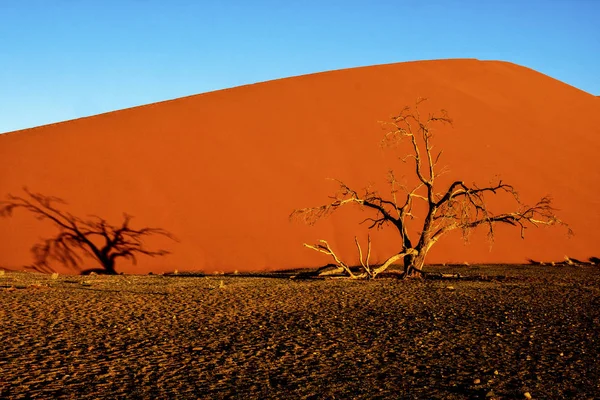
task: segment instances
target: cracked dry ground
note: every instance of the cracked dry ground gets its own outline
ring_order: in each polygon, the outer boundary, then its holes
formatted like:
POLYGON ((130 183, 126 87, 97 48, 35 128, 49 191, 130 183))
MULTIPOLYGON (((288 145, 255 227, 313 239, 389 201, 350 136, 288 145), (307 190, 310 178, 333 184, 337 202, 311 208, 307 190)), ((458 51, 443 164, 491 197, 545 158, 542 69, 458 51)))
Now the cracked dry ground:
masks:
POLYGON ((0 277, 0 398, 16 399, 37 398, 211 398, 413 398, 417 399, 522 398, 527 391, 534 398, 598 398, 600 394, 600 370, 597 362, 600 350, 600 270, 596 267, 512 267, 494 271, 482 267, 465 272, 510 274, 514 279, 499 281, 402 281, 387 279, 365 282, 326 280, 297 281, 286 279, 241 277, 190 278, 151 276, 75 277, 61 276, 56 279, 39 274, 7 273, 0 277))

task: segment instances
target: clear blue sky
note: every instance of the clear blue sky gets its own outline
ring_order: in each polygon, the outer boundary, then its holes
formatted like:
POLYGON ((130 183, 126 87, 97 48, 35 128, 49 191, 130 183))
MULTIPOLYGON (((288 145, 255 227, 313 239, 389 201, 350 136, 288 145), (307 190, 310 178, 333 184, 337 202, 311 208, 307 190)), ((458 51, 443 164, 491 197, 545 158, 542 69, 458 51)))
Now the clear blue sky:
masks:
POLYGON ((320 71, 383 63, 442 58, 470 58, 506 60, 532 68, 593 94, 600 95, 600 0, 465 0, 461 1, 411 0, 331 1, 273 0, 206 1, 196 0, 0 0, 0 133, 228 87, 320 71))

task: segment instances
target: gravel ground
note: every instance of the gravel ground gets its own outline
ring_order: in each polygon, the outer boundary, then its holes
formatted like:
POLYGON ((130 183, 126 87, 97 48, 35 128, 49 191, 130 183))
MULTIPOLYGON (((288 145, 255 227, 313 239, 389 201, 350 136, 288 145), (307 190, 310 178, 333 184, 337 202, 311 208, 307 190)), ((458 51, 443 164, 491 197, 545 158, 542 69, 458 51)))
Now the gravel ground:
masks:
POLYGON ((563 398, 600 399, 600 267, 483 266, 479 267, 430 267, 439 272, 459 271, 464 275, 500 276, 506 279, 474 281, 384 279, 360 282, 345 280, 296 280, 258 277, 58 276, 11 272, 0 275, 0 398, 14 399, 181 398, 280 398, 329 399, 352 398, 462 399, 469 398, 505 399, 522 398, 558 399, 563 398))

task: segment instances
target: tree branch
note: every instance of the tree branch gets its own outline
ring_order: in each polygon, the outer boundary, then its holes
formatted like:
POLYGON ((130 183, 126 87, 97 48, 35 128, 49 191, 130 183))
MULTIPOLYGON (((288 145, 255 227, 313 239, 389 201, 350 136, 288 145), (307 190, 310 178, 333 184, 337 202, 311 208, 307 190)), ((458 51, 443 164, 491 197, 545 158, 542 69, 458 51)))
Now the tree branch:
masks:
POLYGON ((351 271, 350 267, 341 260, 334 252, 330 247, 327 241, 321 239, 318 244, 310 245, 305 243, 304 246, 308 248, 330 256, 333 258, 336 264, 343 268, 343 269, 352 279, 356 279, 364 277, 364 274, 356 275, 351 271))

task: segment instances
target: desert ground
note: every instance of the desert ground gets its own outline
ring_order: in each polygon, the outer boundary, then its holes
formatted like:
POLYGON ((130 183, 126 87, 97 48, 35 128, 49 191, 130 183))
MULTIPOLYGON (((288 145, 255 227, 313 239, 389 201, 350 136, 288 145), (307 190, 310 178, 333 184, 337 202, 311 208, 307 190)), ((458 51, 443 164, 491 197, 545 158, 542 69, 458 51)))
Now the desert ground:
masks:
POLYGON ((181 398, 316 398, 497 399, 527 398, 552 399, 564 398, 595 399, 600 395, 600 269, 596 266, 445 266, 427 267, 432 272, 457 272, 471 279, 451 280, 402 280, 386 278, 363 282, 340 279, 290 279, 290 273, 194 276, 186 275, 55 276, 20 272, 6 272, 0 276, 0 338, 0 398, 16 399, 181 398))

